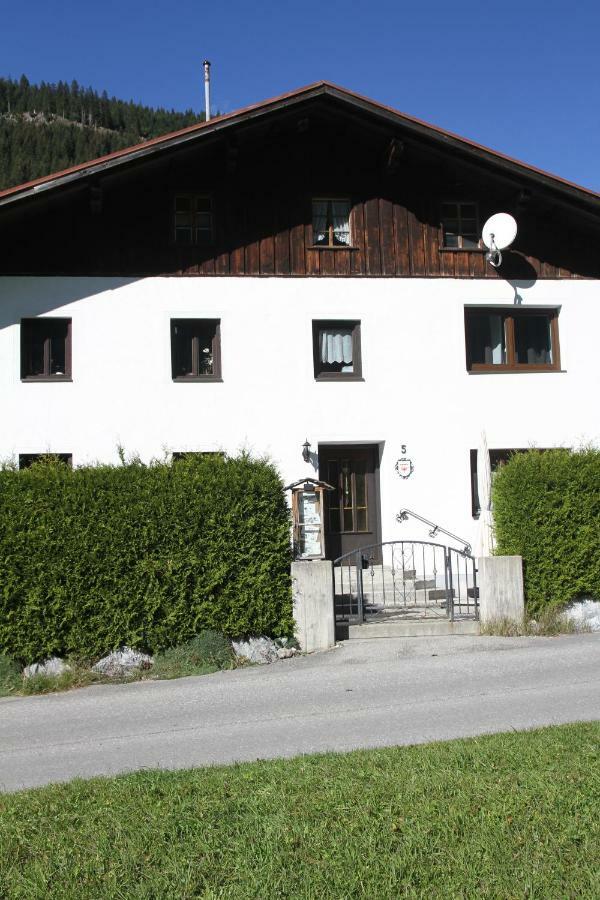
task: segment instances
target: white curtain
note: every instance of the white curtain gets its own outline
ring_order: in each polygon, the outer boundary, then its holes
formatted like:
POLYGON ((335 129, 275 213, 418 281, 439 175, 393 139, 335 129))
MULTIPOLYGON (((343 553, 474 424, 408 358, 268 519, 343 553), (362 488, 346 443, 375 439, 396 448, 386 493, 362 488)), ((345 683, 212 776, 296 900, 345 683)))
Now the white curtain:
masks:
POLYGON ((493 518, 491 506, 491 470, 490 457, 485 430, 482 431, 477 456, 477 481, 480 507, 477 552, 479 556, 492 556, 495 545, 493 529, 493 518))
MULTIPOLYGON (((519 329, 516 335, 522 335, 522 342, 526 349, 528 364, 548 364, 552 363, 550 325, 548 319, 540 317, 526 317, 515 322, 515 330, 519 329)), ((520 343, 517 336, 517 347, 520 343)))
POLYGON ((502 316, 493 314, 489 316, 491 347, 486 347, 486 363, 499 364, 504 362, 504 356, 503 352, 504 346, 504 322, 502 316))
POLYGON ((331 204, 333 229, 335 238, 338 242, 349 245, 349 206, 347 201, 332 201, 331 204))
POLYGON ((327 236, 327 200, 313 200, 313 242, 316 243, 323 242, 327 236))
POLYGON ((353 359, 353 350, 352 329, 337 329, 335 330, 322 330, 320 336, 320 354, 321 362, 325 364, 337 364, 352 365, 353 359))

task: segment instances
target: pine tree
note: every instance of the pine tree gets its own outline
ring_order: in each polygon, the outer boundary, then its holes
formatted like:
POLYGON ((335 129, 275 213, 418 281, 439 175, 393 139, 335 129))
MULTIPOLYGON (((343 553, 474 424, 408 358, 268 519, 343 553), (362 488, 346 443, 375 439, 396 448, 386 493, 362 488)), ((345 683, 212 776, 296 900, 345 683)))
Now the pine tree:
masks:
POLYGON ((70 85, 62 80, 55 84, 43 81, 38 85, 32 85, 23 74, 19 80, 0 78, 0 189, 24 182, 203 120, 205 115, 197 115, 191 109, 184 112, 151 107, 110 97, 105 90, 100 94, 91 87, 84 88, 74 79, 70 85), (31 121, 24 116, 35 112, 44 118, 31 121))

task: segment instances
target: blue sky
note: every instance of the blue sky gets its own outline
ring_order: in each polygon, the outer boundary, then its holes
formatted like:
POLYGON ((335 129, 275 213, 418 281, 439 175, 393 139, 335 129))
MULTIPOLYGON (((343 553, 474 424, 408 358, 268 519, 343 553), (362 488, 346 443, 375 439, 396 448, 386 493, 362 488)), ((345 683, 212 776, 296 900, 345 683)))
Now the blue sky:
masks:
POLYGON ((323 78, 345 86, 411 114, 600 191, 600 4, 597 0, 494 2, 463 0, 372 0, 368 3, 325 0, 318 3, 267 2, 164 0, 104 0, 100 3, 87 0, 31 0, 13 5, 4 0, 0 33, 0 74, 18 77, 24 72, 32 81, 76 80, 122 98, 177 108, 203 108, 201 60, 207 56, 213 63, 213 105, 226 112, 323 78))

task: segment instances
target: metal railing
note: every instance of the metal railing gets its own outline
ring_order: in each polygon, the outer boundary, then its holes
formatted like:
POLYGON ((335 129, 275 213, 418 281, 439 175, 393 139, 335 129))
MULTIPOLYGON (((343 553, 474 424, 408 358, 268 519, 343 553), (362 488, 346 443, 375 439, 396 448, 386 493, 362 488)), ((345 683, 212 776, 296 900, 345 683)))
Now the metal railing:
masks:
POLYGON ((337 623, 387 622, 408 619, 451 619, 478 618, 478 598, 476 565, 473 557, 464 551, 433 542, 421 541, 392 541, 370 545, 347 553, 334 560, 334 606, 337 623))
POLYGON ((411 510, 404 508, 396 515, 396 521, 400 523, 408 520, 409 516, 431 527, 431 531, 429 531, 429 535, 432 539, 441 533, 464 545, 462 553, 472 555, 472 549, 471 544, 460 537, 448 531, 444 528, 425 518, 411 510))

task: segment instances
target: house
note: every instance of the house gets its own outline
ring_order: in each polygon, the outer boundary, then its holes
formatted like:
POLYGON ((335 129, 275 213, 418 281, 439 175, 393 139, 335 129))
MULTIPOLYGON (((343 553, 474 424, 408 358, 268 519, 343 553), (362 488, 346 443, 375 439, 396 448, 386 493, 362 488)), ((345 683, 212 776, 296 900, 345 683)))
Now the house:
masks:
POLYGON ((325 527, 327 556, 408 534, 395 515, 405 506, 472 541, 476 530, 476 451, 484 430, 493 460, 499 463, 513 448, 575 446, 598 438, 598 341, 600 333, 600 195, 326 82, 322 82, 0 193, 0 342, 1 416, 0 457, 27 463, 37 454, 56 452, 74 465, 116 459, 119 445, 147 460, 165 453, 233 452, 243 447, 272 456, 287 483, 310 475, 332 484, 325 527), (498 268, 489 265, 481 239, 482 222, 497 212, 513 214, 519 235, 498 268))

